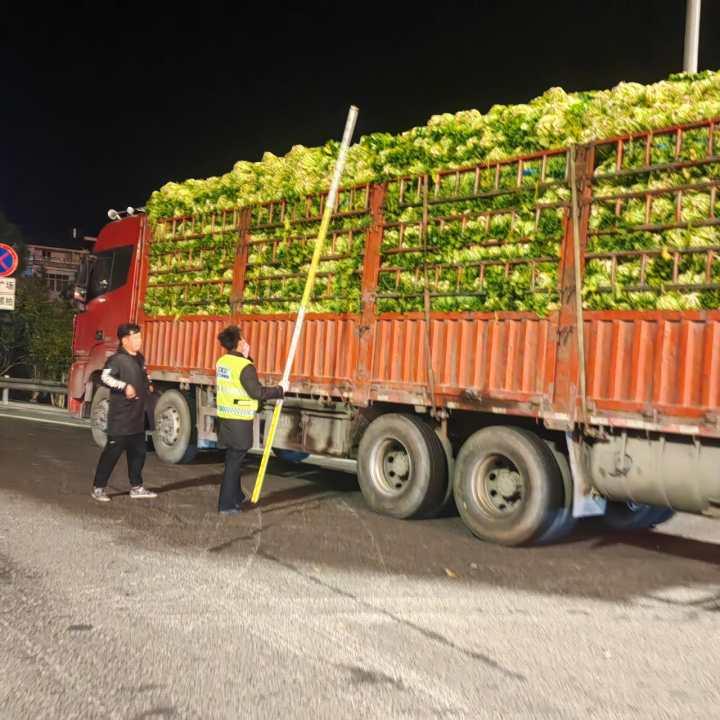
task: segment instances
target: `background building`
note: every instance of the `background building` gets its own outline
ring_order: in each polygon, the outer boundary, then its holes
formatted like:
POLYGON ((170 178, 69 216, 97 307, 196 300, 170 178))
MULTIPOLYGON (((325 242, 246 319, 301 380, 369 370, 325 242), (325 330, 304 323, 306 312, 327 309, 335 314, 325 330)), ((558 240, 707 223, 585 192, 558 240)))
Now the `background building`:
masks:
POLYGON ((90 253, 88 249, 57 247, 27 244, 24 274, 28 276, 44 274, 51 297, 58 297, 63 288, 74 280, 82 258, 90 253))

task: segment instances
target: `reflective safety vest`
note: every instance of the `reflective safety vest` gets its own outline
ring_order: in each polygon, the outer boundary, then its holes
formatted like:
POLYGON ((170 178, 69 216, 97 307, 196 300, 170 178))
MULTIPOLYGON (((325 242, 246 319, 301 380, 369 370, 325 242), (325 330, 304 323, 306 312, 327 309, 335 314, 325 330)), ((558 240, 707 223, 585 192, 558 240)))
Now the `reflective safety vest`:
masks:
POLYGON ((228 419, 252 421, 259 407, 258 401, 248 395, 240 380, 240 376, 245 367, 252 364, 250 360, 244 357, 227 354, 221 357, 216 364, 216 370, 217 416, 222 419, 228 419))

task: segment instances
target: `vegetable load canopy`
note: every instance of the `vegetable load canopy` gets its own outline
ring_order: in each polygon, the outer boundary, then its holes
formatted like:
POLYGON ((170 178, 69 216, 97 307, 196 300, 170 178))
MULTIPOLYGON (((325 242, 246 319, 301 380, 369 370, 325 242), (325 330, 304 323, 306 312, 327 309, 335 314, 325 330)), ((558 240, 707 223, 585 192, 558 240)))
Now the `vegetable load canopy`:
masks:
MULTIPOLYGON (((569 209, 568 165, 566 153, 546 153, 535 163, 503 162, 527 154, 720 116, 720 72, 691 75, 677 75, 651 86, 623 82, 611 90, 569 93, 554 87, 526 105, 494 105, 485 115, 476 110, 433 116, 426 125, 395 135, 379 133, 364 136, 350 150, 343 183, 358 189, 342 193, 315 289, 311 311, 356 312, 360 309, 360 275, 366 231, 370 223, 368 183, 387 182, 377 304, 380 311, 421 310, 425 286, 430 291, 433 310, 528 310, 544 314, 558 306, 558 257, 569 209), (489 170, 457 173, 447 171, 483 164, 489 170), (429 196, 427 232, 421 220, 429 196), (415 176, 415 184, 400 179, 415 176)), ((327 190, 339 145, 333 140, 318 148, 293 147, 283 158, 267 152, 259 163, 240 161, 224 176, 168 184, 152 194, 147 207, 154 229, 145 311, 155 315, 228 313, 241 209, 252 206, 246 275, 240 310, 255 313, 289 312, 297 307, 320 218, 320 193, 327 190)), ((717 308, 720 261, 707 249, 720 246, 716 224, 717 196, 719 132, 706 127, 685 133, 679 145, 675 135, 658 135, 648 148, 645 140, 626 144, 619 159, 615 145, 597 147, 584 290, 586 308, 717 308), (678 160, 690 161, 686 168, 661 168, 678 160), (687 187, 678 200, 674 187, 687 187)))

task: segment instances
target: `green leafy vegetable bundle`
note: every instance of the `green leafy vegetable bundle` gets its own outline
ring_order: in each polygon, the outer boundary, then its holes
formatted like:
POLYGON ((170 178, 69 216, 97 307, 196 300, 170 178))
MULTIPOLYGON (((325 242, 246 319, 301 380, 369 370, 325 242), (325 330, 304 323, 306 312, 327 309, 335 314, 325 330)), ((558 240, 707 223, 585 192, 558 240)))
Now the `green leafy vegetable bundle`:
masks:
MULTIPOLYGON (((544 314, 558 306, 558 260, 569 196, 564 153, 554 158, 548 182, 541 186, 533 167, 525 167, 521 184, 512 194, 458 201, 457 197, 473 194, 471 174, 461 175, 461 186, 447 192, 448 203, 433 203, 426 234, 422 233, 422 198, 399 202, 399 178, 429 174, 435 199, 444 197, 445 171, 604 138, 720 116, 720 71, 676 76, 650 86, 623 82, 611 90, 569 93, 554 87, 526 105, 495 105, 485 114, 475 110, 433 116, 426 125, 398 134, 376 133, 364 136, 350 149, 344 185, 388 182, 377 308, 383 311, 421 310, 426 287, 434 310, 527 310, 544 314)), ((628 143, 619 169, 616 155, 598 148, 584 293, 586 306, 592 309, 718 307, 718 292, 707 287, 720 281, 720 270, 702 249, 719 245, 715 226, 706 222, 715 210, 716 194, 709 187, 720 171, 718 163, 647 173, 632 173, 633 167, 671 163, 679 158, 671 135, 653 140, 650 158, 644 143, 628 143), (662 192, 674 184, 698 186, 684 193, 679 212, 676 194, 662 192), (650 204, 640 195, 649 188, 658 190, 650 204), (619 203, 614 198, 619 193, 638 194, 619 203), (678 258, 676 249, 701 248, 678 258), (653 250, 646 258, 631 255, 638 250, 653 250), (685 227, 668 228, 680 219, 685 227), (686 286, 705 286, 696 292, 686 286)), ((327 190, 338 148, 336 141, 317 148, 294 147, 282 158, 267 152, 259 162, 240 161, 224 176, 167 184, 150 197, 148 211, 155 230, 145 311, 151 314, 227 313, 238 234, 238 210, 270 201, 305 202, 306 196, 327 190), (173 217, 189 217, 193 220, 167 222, 173 217)), ((252 223, 242 311, 268 313, 292 311, 301 292, 320 216, 312 215, 272 224, 252 223)), ((370 219, 355 207, 335 219, 312 304, 311 311, 357 312, 360 305, 360 278, 365 231, 370 219)), ((680 151, 681 159, 693 160, 707 156, 708 130, 686 133, 680 151)))

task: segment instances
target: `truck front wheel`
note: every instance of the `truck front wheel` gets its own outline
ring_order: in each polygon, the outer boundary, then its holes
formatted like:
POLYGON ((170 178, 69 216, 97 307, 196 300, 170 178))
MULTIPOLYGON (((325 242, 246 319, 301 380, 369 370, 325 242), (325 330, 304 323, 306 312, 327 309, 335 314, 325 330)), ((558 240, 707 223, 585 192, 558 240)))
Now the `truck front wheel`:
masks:
POLYGON ((563 479, 557 463, 546 443, 533 433, 510 426, 487 427, 471 435, 462 446, 455 462, 454 494, 459 513, 467 527, 480 539, 511 546, 529 544, 542 538, 564 507, 563 479))
POLYGON ((358 451, 358 481, 365 500, 374 511, 403 519, 434 514, 444 502, 448 480, 446 456, 441 443, 433 429, 422 420, 410 415, 389 413, 380 416, 371 422, 361 439, 358 451))
POLYGON ((102 386, 98 386, 95 391, 92 398, 90 412, 91 428, 91 432, 93 440, 98 447, 103 449, 107 442, 107 426, 110 392, 109 388, 102 386))
POLYGON ((194 417, 193 406, 184 394, 177 390, 171 389, 161 393, 155 408, 155 430, 153 434, 153 443, 156 454, 161 461, 168 464, 179 464, 191 462, 197 453, 197 433, 194 417))

